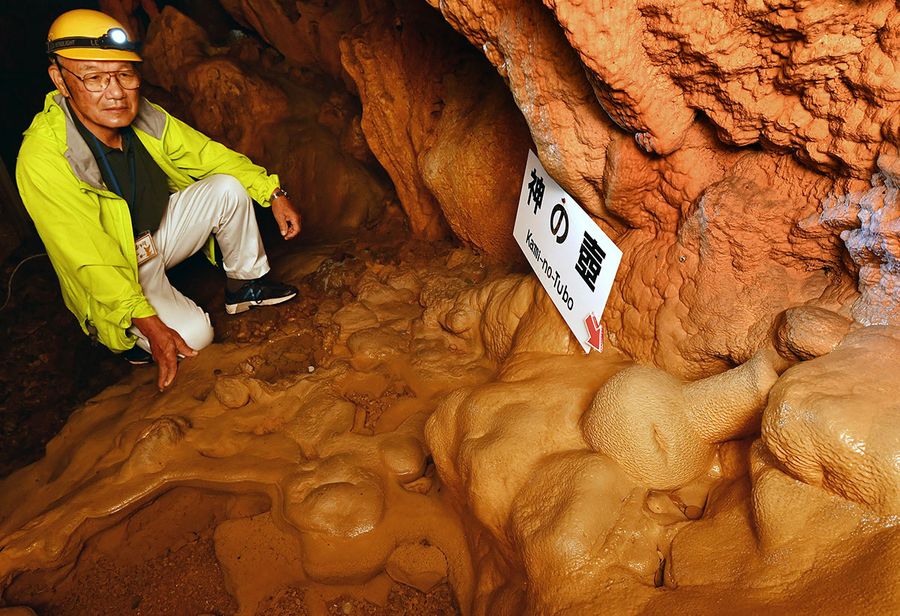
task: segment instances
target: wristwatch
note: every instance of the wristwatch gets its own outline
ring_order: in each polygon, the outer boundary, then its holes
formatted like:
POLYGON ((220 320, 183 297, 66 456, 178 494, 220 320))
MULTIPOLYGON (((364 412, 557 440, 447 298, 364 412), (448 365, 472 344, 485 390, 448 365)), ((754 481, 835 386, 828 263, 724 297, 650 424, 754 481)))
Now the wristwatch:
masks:
POLYGON ((273 192, 270 197, 270 201, 275 199, 281 197, 289 198, 289 195, 287 191, 280 187, 277 187, 273 192))

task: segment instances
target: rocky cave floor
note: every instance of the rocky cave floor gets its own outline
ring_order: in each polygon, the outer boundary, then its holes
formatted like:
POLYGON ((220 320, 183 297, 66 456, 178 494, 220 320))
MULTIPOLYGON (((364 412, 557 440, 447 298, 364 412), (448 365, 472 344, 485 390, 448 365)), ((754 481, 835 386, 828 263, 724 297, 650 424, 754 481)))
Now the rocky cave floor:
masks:
MULTIPOLYGON (((74 566, 50 583, 44 578, 20 580, 0 601, 0 606, 29 605, 41 616, 104 614, 226 616, 239 611, 216 558, 212 536, 216 520, 228 505, 228 496, 178 487, 154 500, 123 523, 99 533, 86 543, 74 566)), ((43 457, 45 444, 59 432, 71 413, 89 399, 134 372, 155 380, 155 366, 133 367, 83 336, 62 302, 53 269, 44 257, 23 264, 16 276, 9 305, 0 314, 0 329, 6 342, 0 349, 0 479, 43 457)), ((209 312, 216 331, 215 343, 265 344, 270 338, 292 334, 291 350, 278 352, 278 361, 254 366, 256 377, 272 383, 292 373, 311 371, 328 356, 327 333, 313 323, 313 317, 324 302, 337 309, 353 297, 349 288, 373 263, 415 266, 452 250, 451 245, 410 242, 397 233, 374 228, 364 240, 317 246, 281 245, 272 225, 263 228, 275 276, 279 276, 279 256, 312 251, 317 268, 300 279, 282 276, 300 287, 300 296, 288 304, 251 311, 235 317, 224 313, 221 274, 198 254, 169 272, 171 280, 209 312)), ((338 615, 446 615, 460 613, 449 585, 445 581, 426 593, 382 575, 360 588, 314 589, 288 586, 261 603, 256 614, 269 616, 319 614, 338 615)), ((14 252, 1 269, 6 281, 17 261, 37 250, 29 245, 14 252)), ((368 402, 366 425, 378 420, 378 405, 368 402)))

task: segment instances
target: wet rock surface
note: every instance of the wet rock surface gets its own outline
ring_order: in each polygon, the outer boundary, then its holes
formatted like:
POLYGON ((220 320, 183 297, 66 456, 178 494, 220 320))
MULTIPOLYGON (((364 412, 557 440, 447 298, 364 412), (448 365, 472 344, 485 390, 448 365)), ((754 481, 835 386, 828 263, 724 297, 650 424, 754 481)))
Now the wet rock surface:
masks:
MULTIPOLYGON (((179 372, 180 394, 152 402, 140 392, 153 382, 154 366, 142 368, 77 413, 57 440, 94 434, 101 423, 112 428, 101 455, 112 474, 96 483, 72 467, 62 473, 74 481, 63 500, 81 501, 93 512, 86 517, 46 511, 38 516, 51 525, 62 524, 82 539, 41 539, 50 559, 78 557, 77 573, 64 568, 50 575, 64 578, 52 595, 45 594, 43 572, 20 576, 4 595, 5 602, 22 603, 55 613, 118 613, 126 603, 144 604, 143 613, 175 613, 169 597, 181 597, 189 584, 193 594, 181 598, 198 613, 248 610, 280 590, 243 566, 260 545, 246 546, 248 525, 263 511, 307 537, 298 546, 306 555, 290 577, 272 579, 299 588, 313 584, 320 588, 314 601, 329 601, 328 585, 343 579, 348 587, 379 575, 399 533, 411 546, 427 538, 450 556, 454 580, 467 577, 461 530, 453 517, 438 504, 422 437, 422 405, 446 386, 422 377, 440 366, 420 365, 394 353, 377 352, 381 338, 395 339, 423 309, 414 300, 423 275, 396 264, 431 257, 444 264, 454 253, 451 247, 433 245, 424 250, 414 244, 382 242, 367 249, 364 244, 321 247, 304 254, 283 254, 278 267, 308 274, 290 280, 301 288, 300 297, 289 305, 251 312, 238 319, 225 317, 215 279, 199 286, 198 294, 211 303, 218 343, 229 350, 205 354, 206 366, 183 360, 179 372), (250 499, 247 503, 209 505, 207 516, 183 514, 184 523, 196 525, 193 540, 180 547, 165 533, 154 542, 140 530, 149 515, 178 527, 177 508, 166 504, 172 479, 193 475, 191 457, 220 467, 222 485, 267 482, 284 495, 273 508, 250 499), (92 559, 94 541, 144 545, 173 555, 162 558, 131 550, 125 562, 111 550, 92 559), (130 504, 114 505, 125 485, 143 483, 153 474, 162 479, 158 491, 139 488, 130 504), (362 305, 372 316, 370 323, 334 320, 334 314, 362 305), (215 415, 237 421, 231 429, 206 431, 215 415), (259 443, 258 461, 245 468, 238 461, 259 443), (144 584, 152 595, 136 601, 128 585, 144 584), (90 597, 102 584, 117 584, 121 592, 90 597), (91 523, 97 514, 113 525, 91 523), (129 511, 124 524, 114 510, 129 511), (141 417, 125 418, 141 406, 141 417), (183 576, 168 577, 164 572, 182 571, 183 576)), ((437 573, 430 554, 392 557, 399 563, 422 562, 428 567, 392 567, 403 580, 422 589, 414 592, 399 589, 385 574, 376 591, 357 592, 352 613, 369 613, 363 605, 379 606, 375 613, 456 613, 455 598, 435 586, 449 576, 437 573)), ((473 254, 457 260, 473 283, 485 270, 473 254)), ((409 344, 437 361, 432 341, 409 344)), ((486 370, 475 356, 464 361, 476 376, 486 370)), ((444 265, 423 276, 440 287, 444 265)), ((41 490, 63 496, 62 484, 53 479, 41 490)), ((276 544, 285 544, 280 530, 268 531, 276 544)), ((470 377, 465 369, 449 378, 450 383, 470 377)), ((258 493, 264 503, 275 494, 264 488, 258 493)), ((12 556, 18 549, 4 543, 3 556, 12 556)), ((9 482, 24 487, 20 475, 9 482)), ((186 498, 205 498, 203 490, 186 498)))
MULTIPOLYGON (((157 95, 209 133, 267 163, 302 193, 308 233, 356 240, 274 252, 277 276, 300 286, 298 301, 231 319, 212 309, 218 344, 182 364, 175 389, 159 395, 150 369, 136 370, 77 409, 40 461, 0 483, 0 584, 7 604, 72 606, 111 579, 106 558, 120 545, 117 568, 150 578, 167 562, 200 574, 190 610, 230 613, 474 613, 478 614, 709 613, 770 611, 803 614, 890 613, 898 606, 897 384, 898 258, 897 6, 889 1, 782 5, 627 2, 601 7, 564 1, 458 0, 351 3, 226 0, 221 4, 244 29, 218 37, 167 7, 148 30, 147 75, 157 95), (585 357, 533 276, 515 272, 517 254, 506 233, 522 171, 517 166, 532 143, 549 171, 625 252, 604 317, 607 350, 585 357), (141 512, 173 529, 154 543, 141 544, 141 512), (174 523, 174 496, 196 504, 188 521, 174 523)), ((130 605, 173 612, 179 590, 157 605, 148 596, 130 605)), ((120 611, 129 594, 110 593, 110 604, 93 611, 120 611)), ((221 306, 220 288, 199 289, 205 305, 221 306)), ((178 587, 175 577, 159 576, 158 597, 178 587)))

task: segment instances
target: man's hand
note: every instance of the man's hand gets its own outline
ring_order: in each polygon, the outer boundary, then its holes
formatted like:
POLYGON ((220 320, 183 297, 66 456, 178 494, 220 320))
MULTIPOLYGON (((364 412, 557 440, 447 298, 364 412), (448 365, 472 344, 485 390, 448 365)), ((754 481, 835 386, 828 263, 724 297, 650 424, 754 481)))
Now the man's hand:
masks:
POLYGON ((277 223, 282 236, 286 240, 292 239, 299 235, 301 228, 301 216, 291 201, 288 196, 277 196, 271 202, 271 206, 273 215, 277 223))
POLYGON ((175 377, 178 365, 177 360, 178 354, 188 357, 196 356, 197 352, 188 346, 178 333, 164 324, 158 316, 139 318, 133 318, 132 322, 149 341, 151 353, 158 367, 158 386, 161 391, 172 383, 175 377))

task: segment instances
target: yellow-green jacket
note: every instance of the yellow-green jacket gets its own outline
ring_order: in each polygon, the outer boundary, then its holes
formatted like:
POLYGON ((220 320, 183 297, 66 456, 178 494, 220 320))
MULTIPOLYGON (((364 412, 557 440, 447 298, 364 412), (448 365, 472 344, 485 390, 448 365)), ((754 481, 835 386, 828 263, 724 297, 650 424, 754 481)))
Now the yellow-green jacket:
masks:
MULTIPOLYGON (((85 333, 96 336, 107 347, 117 352, 134 346, 134 338, 127 333, 133 319, 154 315, 155 311, 144 296, 138 278, 131 218, 127 202, 104 186, 99 168, 89 147, 78 132, 58 91, 47 94, 44 107, 25 132, 16 167, 16 179, 22 199, 42 239, 60 282, 65 304, 76 317, 85 333)), ((170 115, 160 107, 142 98, 139 113, 132 125, 137 136, 166 175, 173 191, 181 190, 198 180, 217 173, 232 175, 242 183, 254 200, 265 205, 279 182, 278 177, 170 115)))

